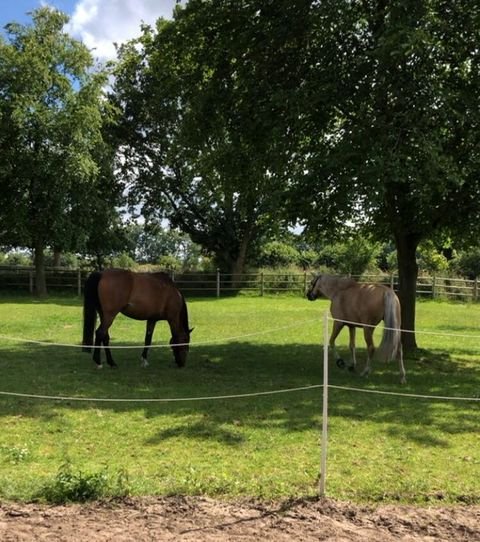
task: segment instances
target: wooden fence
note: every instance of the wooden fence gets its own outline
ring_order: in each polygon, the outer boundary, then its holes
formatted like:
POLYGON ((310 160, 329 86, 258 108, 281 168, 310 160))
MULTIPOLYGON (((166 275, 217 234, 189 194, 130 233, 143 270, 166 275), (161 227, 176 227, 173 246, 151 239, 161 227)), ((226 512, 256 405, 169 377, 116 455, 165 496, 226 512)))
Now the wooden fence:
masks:
MULTIPOLYGON (((303 296, 313 273, 261 272, 238 275, 225 274, 218 272, 209 272, 170 273, 181 291, 188 296, 219 296, 234 295, 241 292, 260 296, 268 294, 287 293, 303 296)), ((459 278, 434 277, 419 277, 417 283, 417 294, 420 297, 478 301, 478 281, 459 278)), ((74 293, 81 297, 84 282, 89 272, 88 270, 56 268, 46 268, 47 288, 49 292, 74 293)), ((35 288, 35 270, 29 267, 0 266, 0 291, 33 293, 35 288)), ((399 278, 395 275, 365 275, 355 278, 362 282, 379 282, 391 285, 397 291, 399 278)))

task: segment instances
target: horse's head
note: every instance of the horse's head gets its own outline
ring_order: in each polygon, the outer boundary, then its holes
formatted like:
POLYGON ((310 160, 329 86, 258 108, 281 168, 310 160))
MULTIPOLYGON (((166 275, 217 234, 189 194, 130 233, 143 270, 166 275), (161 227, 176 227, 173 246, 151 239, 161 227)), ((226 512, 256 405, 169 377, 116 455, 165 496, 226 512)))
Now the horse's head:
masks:
POLYGON ((178 291, 178 298, 181 304, 180 307, 179 320, 175 323, 171 323, 172 337, 170 341, 177 366, 181 367, 185 366, 189 349, 190 335, 194 328, 189 328, 188 319, 188 312, 186 303, 183 295, 178 291))
POLYGON ((189 351, 190 333, 194 330, 187 328, 187 330, 176 333, 171 338, 170 342, 175 360, 177 366, 181 367, 185 366, 188 352, 189 351))
POLYGON ((321 287, 321 283, 322 275, 317 275, 317 276, 313 278, 306 292, 306 296, 310 301, 314 301, 315 300, 322 294, 321 287))

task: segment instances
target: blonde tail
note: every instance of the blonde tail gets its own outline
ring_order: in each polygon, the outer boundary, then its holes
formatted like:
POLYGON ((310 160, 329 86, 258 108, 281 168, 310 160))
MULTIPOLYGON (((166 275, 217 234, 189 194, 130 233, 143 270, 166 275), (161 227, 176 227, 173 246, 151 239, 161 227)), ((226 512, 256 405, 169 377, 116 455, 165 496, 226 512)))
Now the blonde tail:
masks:
POLYGON ((381 342, 377 351, 377 358, 381 361, 385 362, 396 359, 401 350, 401 326, 400 303, 396 295, 393 290, 389 290, 385 293, 384 300, 384 330, 381 342))

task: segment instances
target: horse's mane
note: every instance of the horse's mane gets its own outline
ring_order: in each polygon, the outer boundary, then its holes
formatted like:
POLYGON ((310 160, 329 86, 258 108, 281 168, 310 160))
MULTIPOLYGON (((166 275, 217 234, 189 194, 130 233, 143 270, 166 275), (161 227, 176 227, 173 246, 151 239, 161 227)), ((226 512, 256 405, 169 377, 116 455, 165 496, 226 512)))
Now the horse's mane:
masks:
POLYGON ((150 274, 154 276, 157 279, 165 283, 170 285, 174 285, 175 284, 173 280, 170 275, 164 272, 151 272, 150 274))
POLYGON ((184 296, 180 292, 182 300, 182 305, 181 309, 180 314, 181 323, 183 327, 185 332, 190 333, 188 316, 188 312, 187 307, 184 296))
POLYGON ((324 275, 328 277, 330 281, 335 284, 338 290, 342 290, 347 289, 358 284, 353 278, 349 277, 341 277, 329 275, 324 275))

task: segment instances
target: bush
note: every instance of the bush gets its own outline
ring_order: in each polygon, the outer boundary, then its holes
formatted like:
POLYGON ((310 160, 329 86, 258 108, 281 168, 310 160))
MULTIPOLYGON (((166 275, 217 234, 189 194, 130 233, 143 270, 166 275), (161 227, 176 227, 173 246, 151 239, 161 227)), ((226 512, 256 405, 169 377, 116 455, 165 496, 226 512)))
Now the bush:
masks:
POLYGON ((478 248, 474 248, 467 251, 461 253, 455 261, 455 265, 461 275, 470 279, 474 279, 480 276, 480 247, 478 248))
POLYGON ((99 499, 111 496, 120 497, 124 497, 128 495, 128 477, 123 474, 119 475, 112 485, 110 478, 106 469, 100 472, 94 473, 90 473, 74 472, 71 465, 68 463, 61 467, 58 473, 52 482, 44 487, 41 493, 38 497, 54 504, 62 504, 70 502, 85 502, 99 499))
POLYGON ((259 259, 260 266, 274 268, 300 264, 300 253, 296 248, 286 243, 279 241, 274 241, 267 243, 263 247, 259 259))

